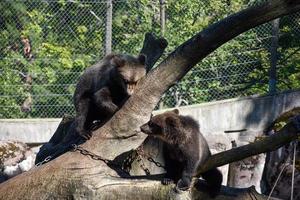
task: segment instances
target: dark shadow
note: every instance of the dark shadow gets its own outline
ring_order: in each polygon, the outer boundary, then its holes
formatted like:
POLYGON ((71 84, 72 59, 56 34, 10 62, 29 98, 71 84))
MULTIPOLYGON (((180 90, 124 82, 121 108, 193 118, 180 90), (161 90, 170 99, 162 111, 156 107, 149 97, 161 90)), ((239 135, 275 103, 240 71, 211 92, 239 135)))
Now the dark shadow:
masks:
POLYGON ((84 138, 80 137, 77 133, 75 129, 76 125, 74 119, 72 118, 66 118, 64 117, 59 125, 57 129, 49 141, 49 142, 44 144, 40 149, 36 156, 35 164, 41 163, 43 164, 46 158, 48 162, 73 149, 74 144, 78 145, 82 144, 86 141, 84 138))
POLYGON ((164 176, 164 174, 143 175, 137 175, 131 176, 129 173, 131 169, 131 165, 135 160, 136 162, 136 155, 134 151, 135 150, 131 150, 118 155, 114 160, 113 159, 111 165, 109 162, 108 166, 116 172, 121 178, 130 179, 141 179, 156 180, 161 181, 164 176))
POLYGON ((286 112, 291 110, 296 107, 300 107, 300 103, 298 100, 300 97, 300 90, 293 90, 287 91, 281 93, 277 93, 273 95, 268 95, 256 97, 250 97, 244 100, 248 101, 246 106, 251 109, 244 117, 244 122, 245 126, 243 128, 250 130, 252 126, 253 127, 260 127, 260 130, 256 130, 259 132, 262 132, 268 128, 279 116, 286 112))
MULTIPOLYGON (((219 194, 217 195, 223 195, 227 198, 237 199, 238 195, 244 192, 252 193, 258 193, 255 191, 255 187, 245 188, 237 188, 226 186, 221 186, 221 189, 219 194)), ((203 180, 199 179, 195 184, 194 186, 193 195, 192 193, 193 198, 198 199, 196 194, 194 190, 199 191, 207 195, 207 199, 209 196, 208 190, 209 192, 210 190, 210 189, 207 183, 203 180)), ((204 195, 201 195, 201 199, 206 199, 204 195)))

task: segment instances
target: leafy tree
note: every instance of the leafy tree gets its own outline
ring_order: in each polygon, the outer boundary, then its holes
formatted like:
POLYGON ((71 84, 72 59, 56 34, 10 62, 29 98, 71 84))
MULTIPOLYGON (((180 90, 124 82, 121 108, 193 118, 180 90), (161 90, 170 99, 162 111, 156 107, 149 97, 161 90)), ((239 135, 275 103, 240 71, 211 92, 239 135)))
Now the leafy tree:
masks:
MULTIPOLYGON (((8 0, 0 2, 0 43, 1 47, 0 52, 0 118, 39 117, 60 117, 65 113, 74 114, 72 96, 77 79, 85 68, 91 65, 104 56, 105 22, 106 2, 101 0, 97 1, 69 1, 65 0, 49 1, 41 1, 30 0, 13 2, 8 0), (29 40, 31 56, 25 55, 24 50, 24 38, 29 40), (21 107, 27 100, 31 100, 31 110, 23 112, 21 107)), ((177 105, 192 104, 253 94, 266 94, 268 90, 270 59, 271 24, 265 24, 241 35, 224 45, 200 63, 179 83, 165 94, 161 102, 160 107, 171 107, 177 105)), ((230 14, 257 2, 249 0, 238 0, 234 1, 220 0, 203 1, 193 0, 168 0, 166 4, 166 28, 164 36, 169 42, 167 52, 177 46, 198 31, 230 14)), ((132 54, 138 54, 145 32, 160 34, 159 0, 127 0, 125 1, 115 1, 113 5, 113 51, 132 54)), ((299 29, 299 13, 281 18, 280 23, 278 73, 277 91, 299 88, 299 29)))

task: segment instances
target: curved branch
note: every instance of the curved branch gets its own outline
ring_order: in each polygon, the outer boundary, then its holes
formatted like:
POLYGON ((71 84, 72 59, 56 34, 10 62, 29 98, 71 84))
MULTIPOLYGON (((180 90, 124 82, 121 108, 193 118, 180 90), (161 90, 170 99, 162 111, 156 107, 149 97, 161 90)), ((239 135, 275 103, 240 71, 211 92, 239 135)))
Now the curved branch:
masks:
MULTIPOLYGON (((182 44, 176 49, 161 63, 154 70, 150 71, 146 78, 139 86, 136 93, 130 98, 119 112, 115 114, 111 121, 116 127, 125 123, 130 125, 132 121, 139 123, 132 126, 124 131, 120 129, 112 135, 113 137, 124 136, 129 136, 134 132, 139 131, 139 126, 149 118, 151 112, 154 108, 162 95, 165 91, 179 80, 196 64, 204 58, 210 53, 226 42, 240 34, 254 27, 274 19, 290 13, 295 12, 300 10, 300 0, 273 0, 254 6, 232 15, 212 25, 195 35, 187 41, 182 44), (118 123, 118 119, 122 119, 118 123)), ((108 127, 113 124, 107 123, 108 127)))
POLYGON ((236 161, 241 160, 248 157, 262 153, 273 151, 287 144, 296 139, 300 136, 300 115, 297 115, 281 129, 276 133, 259 141, 246 145, 222 152, 214 155, 207 160, 204 165, 198 167, 196 176, 199 177, 201 173, 213 168, 217 167, 236 161))

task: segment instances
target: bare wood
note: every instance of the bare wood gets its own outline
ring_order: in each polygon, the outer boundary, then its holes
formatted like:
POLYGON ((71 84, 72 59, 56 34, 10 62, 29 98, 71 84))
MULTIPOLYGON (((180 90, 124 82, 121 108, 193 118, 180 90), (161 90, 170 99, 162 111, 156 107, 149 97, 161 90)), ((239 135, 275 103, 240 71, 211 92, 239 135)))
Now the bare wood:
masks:
POLYGON ((150 71, 159 58, 161 57, 164 51, 168 44, 167 40, 166 40, 163 38, 157 38, 151 33, 146 33, 145 38, 143 45, 143 46, 140 52, 141 54, 145 54, 147 56, 146 63, 147 68, 147 72, 150 71))

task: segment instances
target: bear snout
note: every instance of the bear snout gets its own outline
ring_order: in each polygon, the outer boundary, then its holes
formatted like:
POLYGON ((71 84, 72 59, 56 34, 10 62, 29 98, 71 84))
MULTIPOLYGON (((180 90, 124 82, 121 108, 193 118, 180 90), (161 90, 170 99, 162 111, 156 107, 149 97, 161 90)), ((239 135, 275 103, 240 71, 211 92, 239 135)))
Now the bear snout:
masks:
POLYGON ((145 133, 146 134, 150 134, 151 133, 150 128, 148 125, 149 124, 145 124, 140 127, 141 132, 145 133))

